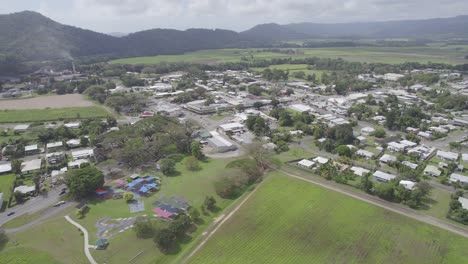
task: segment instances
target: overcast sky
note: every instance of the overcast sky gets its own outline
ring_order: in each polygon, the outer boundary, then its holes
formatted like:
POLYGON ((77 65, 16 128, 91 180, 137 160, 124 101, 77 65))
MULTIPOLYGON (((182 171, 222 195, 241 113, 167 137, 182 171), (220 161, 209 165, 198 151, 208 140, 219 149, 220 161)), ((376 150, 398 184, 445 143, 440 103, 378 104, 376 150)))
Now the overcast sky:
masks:
POLYGON ((153 28, 163 28, 184 29, 197 27, 210 28, 221 28, 239 31, 247 29, 257 24, 274 22, 281 24, 300 22, 312 22, 325 23, 334 22, 379 21, 402 19, 419 19, 439 17, 447 17, 468 14, 468 0, 1 0, 0 13, 8 13, 26 10, 37 11, 59 22, 101 32, 131 32, 153 28))

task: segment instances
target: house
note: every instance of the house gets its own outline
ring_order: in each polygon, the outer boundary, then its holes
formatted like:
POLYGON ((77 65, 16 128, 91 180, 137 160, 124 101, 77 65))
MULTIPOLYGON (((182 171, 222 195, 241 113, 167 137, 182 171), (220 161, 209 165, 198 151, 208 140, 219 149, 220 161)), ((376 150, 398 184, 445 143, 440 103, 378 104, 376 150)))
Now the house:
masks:
POLYGON ((30 186, 20 185, 22 186, 15 187, 13 193, 17 192, 21 192, 19 193, 30 195, 34 193, 35 191, 35 186, 33 185, 34 186, 30 186))
POLYGON ((406 147, 406 145, 395 142, 389 142, 388 145, 387 149, 392 152, 404 152, 406 147))
POLYGON ((361 177, 369 173, 371 171, 360 167, 356 167, 354 166, 349 169, 357 176, 361 177))
POLYGON ((458 200, 461 204, 463 209, 464 209, 468 210, 468 199, 463 197, 459 197, 458 200))
POLYGON ((35 145, 29 145, 25 146, 25 154, 30 155, 36 154, 40 152, 40 151, 37 144, 33 144, 35 145))
POLYGON ((375 129, 372 127, 365 127, 361 129, 361 134, 369 136, 374 134, 375 133, 375 129))
POLYGON ((386 73, 385 75, 384 73, 383 79, 387 81, 397 81, 405 76, 402 74, 390 73, 386 73))
POLYGON ((23 125, 18 125, 13 128, 13 130, 15 134, 18 133, 23 133, 27 131, 29 129, 30 125, 29 124, 25 124, 23 125))
POLYGON ((306 105, 302 104, 291 104, 293 105, 289 105, 289 109, 291 109, 291 110, 303 113, 307 112, 311 112, 313 109, 310 107, 306 105))
POLYGON ((11 164, 9 161, 8 163, 0 164, 0 174, 10 173, 12 170, 11 164))
POLYGON ((397 176, 390 174, 377 170, 373 175, 374 179, 380 182, 389 182, 397 177, 397 176))
POLYGON ((319 157, 314 158, 313 161, 320 164, 324 164, 328 163, 329 159, 325 158, 319 156, 319 157))
POLYGON ((436 156, 446 161, 452 162, 456 162, 458 159, 459 154, 457 153, 444 151, 438 150, 436 156))
POLYGON ((447 168, 448 168, 448 164, 444 162, 439 162, 438 167, 442 169, 447 168))
POLYGON ((55 149, 63 147, 63 142, 59 141, 59 142, 48 143, 46 146, 48 150, 55 149))
POLYGON ((80 146, 81 144, 81 140, 79 139, 71 139, 66 142, 67 147, 71 148, 75 148, 80 146))
POLYGON ((153 112, 149 111, 145 111, 139 115, 139 118, 145 118, 152 117, 156 114, 153 112))
POLYGON ((146 195, 153 191, 155 191, 159 190, 159 186, 156 182, 156 177, 147 176, 142 178, 138 178, 127 184, 125 188, 125 190, 140 194, 141 195, 146 195))
POLYGON ((243 133, 245 130, 244 125, 243 125, 239 123, 235 122, 233 123, 223 124, 219 126, 219 130, 225 134, 230 133, 243 133))
POLYGON ((434 148, 429 147, 425 145, 420 145, 413 148, 408 151, 408 154, 417 156, 422 160, 426 160, 431 157, 435 153, 436 149, 434 148))
POLYGON ((46 154, 46 160, 47 160, 49 164, 56 164, 62 162, 65 158, 65 153, 63 152, 53 152, 55 153, 50 153, 46 154))
POLYGON ((378 160, 381 162, 387 164, 392 162, 396 162, 397 160, 398 159, 394 156, 386 154, 385 154, 378 160))
POLYGON ((417 137, 418 136, 423 139, 427 140, 431 140, 432 139, 432 135, 429 133, 420 131, 420 132, 417 133, 417 137))
POLYGON ((432 165, 427 165, 425 169, 424 170, 424 174, 428 176, 437 177, 439 177, 440 176, 442 172, 436 167, 432 165))
POLYGON ((359 136, 355 138, 359 141, 359 142, 361 145, 365 145, 367 143, 367 139, 366 138, 362 136, 359 136))
POLYGON ((406 180, 402 180, 399 182, 399 186, 400 185, 404 186, 405 189, 410 190, 410 191, 415 189, 416 185, 416 182, 414 182, 406 180))
POLYGON ((407 140, 402 140, 398 143, 405 145, 407 147, 412 148, 418 145, 417 143, 407 140))
POLYGON ((85 159, 81 159, 73 161, 72 161, 68 163, 68 168, 72 169, 76 169, 81 167, 81 164, 85 163, 89 163, 89 160, 85 159))
POLYGON ((452 182, 460 182, 464 184, 468 184, 468 176, 460 175, 461 174, 452 173, 449 178, 449 181, 452 182))
POLYGON ((41 169, 41 163, 42 163, 41 159, 35 159, 33 160, 25 161, 22 163, 22 167, 21 172, 24 173, 29 173, 29 172, 41 169))
POLYGON ((408 161, 403 161, 402 164, 414 170, 415 169, 418 167, 418 164, 413 163, 408 161))
POLYGON ((315 163, 315 162, 305 159, 302 160, 298 162, 297 161, 297 165, 302 167, 310 169, 314 167, 315 163))
POLYGON ((227 139, 223 137, 218 133, 214 131, 211 133, 213 137, 207 139, 209 146, 210 146, 217 152, 223 153, 224 152, 233 151, 237 149, 237 146, 233 143, 227 139))
POLYGON ((420 129, 419 128, 407 127, 405 130, 405 132, 414 134, 418 134, 420 131, 420 129))
POLYGON ((93 158, 94 156, 94 150, 92 149, 84 149, 75 151, 71 152, 73 160, 86 159, 93 158))
POLYGON ((79 129, 81 125, 81 123, 79 122, 74 122, 72 123, 68 123, 64 124, 65 127, 71 129, 79 129))
POLYGON ((366 150, 360 149, 356 152, 356 155, 363 157, 367 159, 372 159, 375 155, 374 153, 366 150))
POLYGON ((462 161, 468 162, 468 153, 463 153, 462 156, 462 161))

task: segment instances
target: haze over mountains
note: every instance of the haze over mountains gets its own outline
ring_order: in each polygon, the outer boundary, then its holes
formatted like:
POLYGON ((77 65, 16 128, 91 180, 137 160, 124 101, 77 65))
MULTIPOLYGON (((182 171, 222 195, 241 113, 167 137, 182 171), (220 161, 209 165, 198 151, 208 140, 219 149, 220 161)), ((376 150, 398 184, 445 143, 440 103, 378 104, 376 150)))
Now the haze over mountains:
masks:
POLYGON ((92 56, 127 57, 132 56, 147 56, 165 54, 175 54, 204 49, 246 47, 264 47, 278 41, 301 39, 352 38, 356 39, 361 38, 428 38, 432 39, 463 38, 468 38, 468 16, 461 16, 450 18, 404 21, 353 23, 329 24, 303 23, 283 25, 273 24, 265 24, 256 26, 244 32, 237 32, 229 30, 189 29, 184 31, 168 29, 155 29, 137 32, 120 37, 100 33, 58 23, 36 12, 25 11, 6 15, 0 15, 0 55, 0 64, 6 60, 33 61, 64 59, 75 57, 92 56))

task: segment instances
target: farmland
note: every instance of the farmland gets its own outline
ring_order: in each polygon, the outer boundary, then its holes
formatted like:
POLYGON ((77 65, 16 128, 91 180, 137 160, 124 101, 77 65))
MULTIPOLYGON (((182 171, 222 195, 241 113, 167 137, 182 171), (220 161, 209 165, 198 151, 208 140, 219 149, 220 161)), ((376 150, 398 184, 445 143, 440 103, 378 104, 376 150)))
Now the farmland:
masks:
POLYGON ((68 120, 82 119, 97 118, 102 118, 107 116, 110 114, 104 108, 97 106, 93 106, 89 107, 73 107, 49 109, 11 110, 6 110, 0 111, 0 123, 10 123, 33 122, 51 121, 68 120))
POLYGON ((43 96, 32 98, 24 99, 0 100, 0 110, 18 110, 37 109, 54 108, 77 107, 87 107, 94 106, 94 103, 90 101, 85 99, 83 95, 77 94, 69 94, 65 95, 59 95, 43 96))
POLYGON ((316 186, 275 174, 270 177, 267 181, 241 209, 230 219, 217 232, 192 259, 190 263, 467 263, 468 257, 467 239, 383 209, 316 186))
POLYGON ((291 55, 280 53, 266 52, 256 49, 229 49, 207 50, 186 53, 182 55, 164 55, 149 57, 140 57, 115 60, 110 62, 116 64, 156 64, 165 62, 169 63, 180 62, 210 64, 228 62, 239 62, 246 59, 254 59, 295 58, 320 57, 325 58, 342 58, 349 61, 391 63, 392 64, 401 63, 410 61, 415 62, 425 63, 430 61, 433 62, 454 64, 467 63, 463 58, 468 51, 468 46, 443 46, 435 45, 433 46, 411 47, 360 47, 338 48, 307 48, 299 49, 304 54, 291 55))

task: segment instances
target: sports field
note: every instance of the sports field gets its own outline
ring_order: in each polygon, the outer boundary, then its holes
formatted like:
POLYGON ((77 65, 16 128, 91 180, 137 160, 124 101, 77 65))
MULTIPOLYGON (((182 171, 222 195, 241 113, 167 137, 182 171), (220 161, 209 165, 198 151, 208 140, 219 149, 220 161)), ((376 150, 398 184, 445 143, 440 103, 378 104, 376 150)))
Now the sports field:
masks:
POLYGON ((68 94, 64 95, 58 95, 42 96, 33 98, 23 99, 0 100, 0 110, 6 110, 4 109, 14 110, 37 109, 53 108, 76 107, 85 107, 94 106, 94 103, 91 101, 86 99, 83 95, 79 94, 68 94))
POLYGON ((228 220, 189 262, 194 263, 366 263, 468 263, 468 239, 426 224, 329 190, 295 179, 288 178, 278 174, 271 176, 234 216, 228 220))
POLYGON ((40 109, 18 110, 0 110, 0 123, 11 123, 34 122, 48 121, 69 120, 80 119, 99 118, 103 118, 111 114, 102 107, 96 106, 91 106, 89 107, 72 107, 62 108, 40 109))
POLYGON ((363 62, 400 63, 411 61, 420 63, 433 62, 454 64, 467 63, 468 61, 462 58, 468 54, 468 45, 449 46, 435 45, 433 46, 409 47, 359 47, 337 48, 308 48, 300 49, 304 54, 290 55, 281 53, 263 52, 258 49, 229 49, 207 50, 186 53, 181 55, 166 55, 147 57, 128 58, 111 61, 111 63, 122 64, 156 64, 164 62, 172 63, 177 62, 200 63, 210 64, 226 62, 239 62, 242 58, 247 60, 258 59, 287 58, 289 57, 294 58, 319 57, 326 58, 342 58, 346 60, 363 62))

